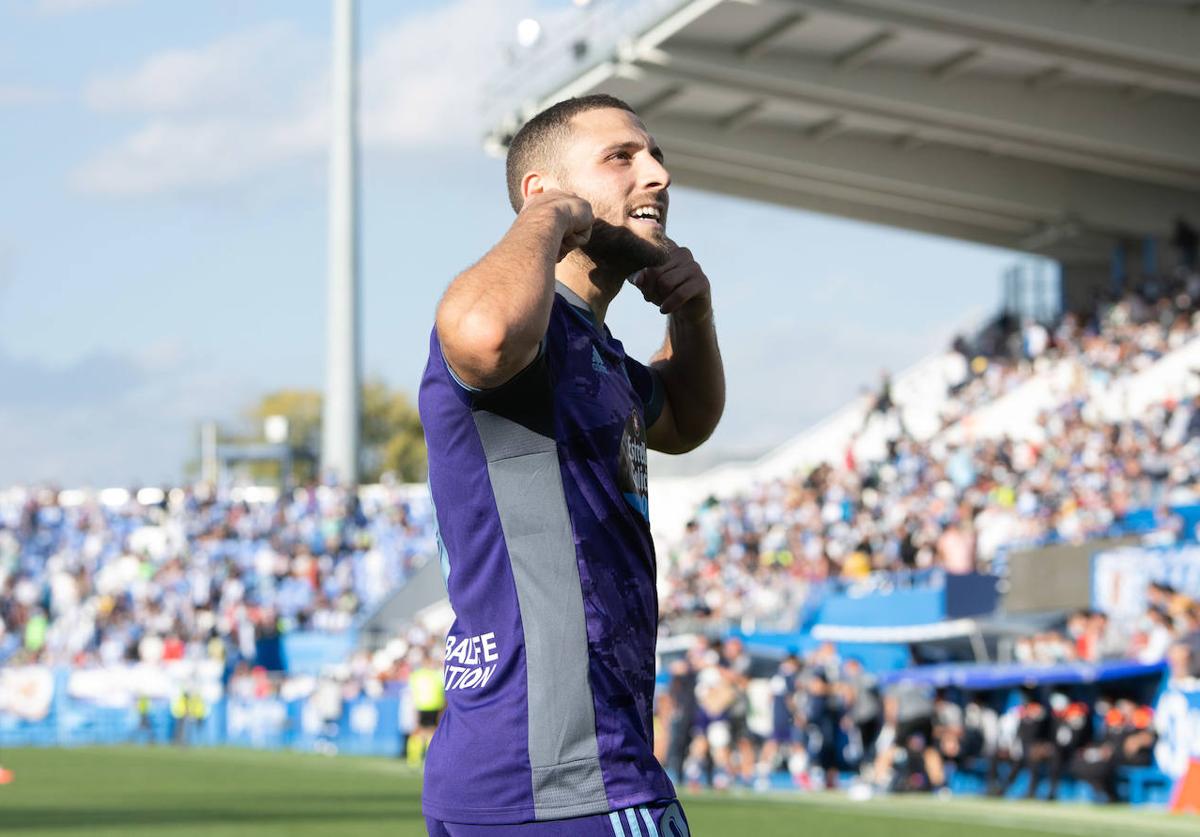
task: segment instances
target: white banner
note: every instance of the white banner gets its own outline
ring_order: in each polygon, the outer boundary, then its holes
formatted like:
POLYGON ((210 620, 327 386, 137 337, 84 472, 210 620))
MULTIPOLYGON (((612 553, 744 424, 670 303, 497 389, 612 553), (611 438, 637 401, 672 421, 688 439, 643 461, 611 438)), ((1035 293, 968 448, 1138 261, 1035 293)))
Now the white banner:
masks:
POLYGON ((54 674, 49 668, 38 666, 0 669, 0 712, 10 713, 26 721, 41 721, 49 714, 54 694, 54 674))
POLYGON ((1155 707, 1155 727, 1158 734, 1158 742, 1155 749, 1155 758, 1160 770, 1176 779, 1183 776, 1192 760, 1200 759, 1200 682, 1192 681, 1187 688, 1173 687, 1164 691, 1155 707))
POLYGON ((68 694, 73 698, 112 708, 131 707, 138 698, 171 699, 183 691, 197 693, 210 703, 219 699, 223 693, 221 681, 222 667, 220 663, 206 660, 197 662, 179 661, 158 665, 140 664, 76 670, 71 672, 67 686, 68 694))
POLYGON ((1200 547, 1190 547, 1166 549, 1148 549, 1134 547, 1100 553, 1093 559, 1092 594, 1093 605, 1118 620, 1141 617, 1146 612, 1146 589, 1151 582, 1166 583, 1178 591, 1200 599, 1200 547))

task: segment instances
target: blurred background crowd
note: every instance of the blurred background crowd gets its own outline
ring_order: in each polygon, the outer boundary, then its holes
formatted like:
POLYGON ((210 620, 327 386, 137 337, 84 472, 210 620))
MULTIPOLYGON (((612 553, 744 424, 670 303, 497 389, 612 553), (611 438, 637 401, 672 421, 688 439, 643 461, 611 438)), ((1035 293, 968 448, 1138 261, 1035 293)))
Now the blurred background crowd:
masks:
MULTIPOLYGON (((889 681, 830 642, 752 656, 731 630, 799 630, 807 612, 824 594, 922 584, 931 574, 1003 573, 1005 555, 1013 549, 1132 533, 1156 547, 1194 543, 1198 532, 1176 509, 1196 501, 1200 466, 1200 397, 1158 400, 1138 415, 1113 421, 1095 408, 1096 396, 1189 342, 1200 328, 1194 274, 1178 280, 1146 282, 1085 321, 1070 315, 1047 325, 1000 317, 972 341, 958 340, 952 350, 965 375, 948 379, 942 430, 922 438, 911 432, 886 374, 841 456, 786 478, 761 481, 742 493, 703 501, 679 539, 660 552, 661 637, 686 642, 663 655, 655 717, 658 753, 676 777, 691 785, 818 788, 840 783, 879 791, 940 790, 975 777, 981 792, 1057 793, 1064 776, 1092 787, 1100 798, 1118 799, 1119 768, 1149 766, 1156 739, 1151 694, 1144 688, 950 688, 889 681), (1070 369, 1032 433, 983 438, 953 434, 975 414, 1047 371, 1054 362, 1070 369), (883 455, 862 454, 857 442, 875 421, 885 423, 883 455)), ((0 663, 74 668, 204 662, 220 666, 226 695, 235 700, 303 699, 318 749, 332 747, 343 715, 360 699, 395 698, 402 754, 418 762, 444 704, 440 679, 446 620, 416 621, 371 649, 349 649, 341 663, 287 675, 281 639, 304 634, 338 634, 360 625, 439 552, 433 510, 423 492, 385 483, 360 492, 314 484, 280 492, 199 486, 96 493, 16 488, 0 494, 0 663)), ((1127 660, 1162 666, 1173 683, 1200 676, 1200 602, 1162 582, 1153 582, 1140 617, 1114 619, 1101 609, 1076 611, 1013 642, 1011 663, 1038 666, 1127 660)), ((185 700, 173 719, 198 722, 185 700)))
POLYGON ((16 662, 79 665, 200 658, 248 660, 279 668, 269 640, 296 630, 343 631, 437 551, 429 502, 412 502, 386 486, 368 496, 325 485, 300 489, 273 500, 235 499, 235 491, 179 488, 139 496, 125 492, 119 503, 107 504, 92 496, 65 504, 54 490, 9 491, 0 505, 0 658, 16 662))

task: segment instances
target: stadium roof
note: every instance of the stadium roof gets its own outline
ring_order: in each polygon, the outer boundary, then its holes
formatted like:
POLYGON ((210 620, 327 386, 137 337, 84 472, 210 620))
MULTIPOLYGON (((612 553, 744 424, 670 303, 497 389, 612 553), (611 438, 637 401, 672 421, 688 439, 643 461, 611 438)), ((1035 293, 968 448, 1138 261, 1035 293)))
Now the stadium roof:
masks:
POLYGON ((543 106, 571 95, 605 91, 629 100, 665 149, 675 183, 1071 260, 1107 257, 1114 239, 1167 234, 1177 215, 1200 216, 1200 2, 1192 0, 831 0, 595 0, 578 15, 577 28, 533 49, 492 94, 500 109, 492 118, 488 146, 502 149, 519 125, 543 106))

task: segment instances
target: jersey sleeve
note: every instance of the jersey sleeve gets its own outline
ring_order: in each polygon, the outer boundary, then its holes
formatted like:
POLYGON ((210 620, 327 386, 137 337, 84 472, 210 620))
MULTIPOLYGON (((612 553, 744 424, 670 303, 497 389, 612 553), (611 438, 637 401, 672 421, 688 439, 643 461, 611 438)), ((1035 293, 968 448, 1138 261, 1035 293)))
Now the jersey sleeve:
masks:
POLYGON ((443 355, 443 362, 446 371, 463 401, 472 406, 503 397, 507 392, 527 390, 531 386, 549 386, 546 353, 547 338, 543 338, 539 345, 537 354, 529 364, 506 382, 495 387, 484 389, 467 384, 459 378, 443 355))
POLYGON ((645 424, 647 428, 652 427, 662 413, 665 393, 660 374, 654 369, 626 356, 624 362, 627 375, 635 391, 643 405, 645 424))
POLYGON ((457 375, 443 357, 444 366, 461 401, 472 409, 489 409, 498 404, 506 404, 526 398, 534 398, 539 404, 551 393, 557 370, 556 360, 566 351, 567 338, 564 322, 568 305, 560 296, 556 295, 547 328, 539 345, 537 355, 527 366, 506 382, 495 387, 483 389, 466 384, 457 375))

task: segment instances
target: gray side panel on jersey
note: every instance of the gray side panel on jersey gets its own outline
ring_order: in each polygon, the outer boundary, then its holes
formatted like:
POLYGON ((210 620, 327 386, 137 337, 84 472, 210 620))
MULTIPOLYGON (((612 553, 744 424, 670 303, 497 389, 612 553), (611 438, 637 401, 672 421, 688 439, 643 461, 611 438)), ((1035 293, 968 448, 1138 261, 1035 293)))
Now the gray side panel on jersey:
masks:
POLYGON ((481 409, 473 414, 488 462, 489 473, 516 586, 524 636, 528 684, 528 741, 536 818, 553 819, 608 812, 609 808, 598 753, 593 699, 588 670, 589 657, 583 599, 572 529, 567 509, 555 440, 502 416, 481 409))

